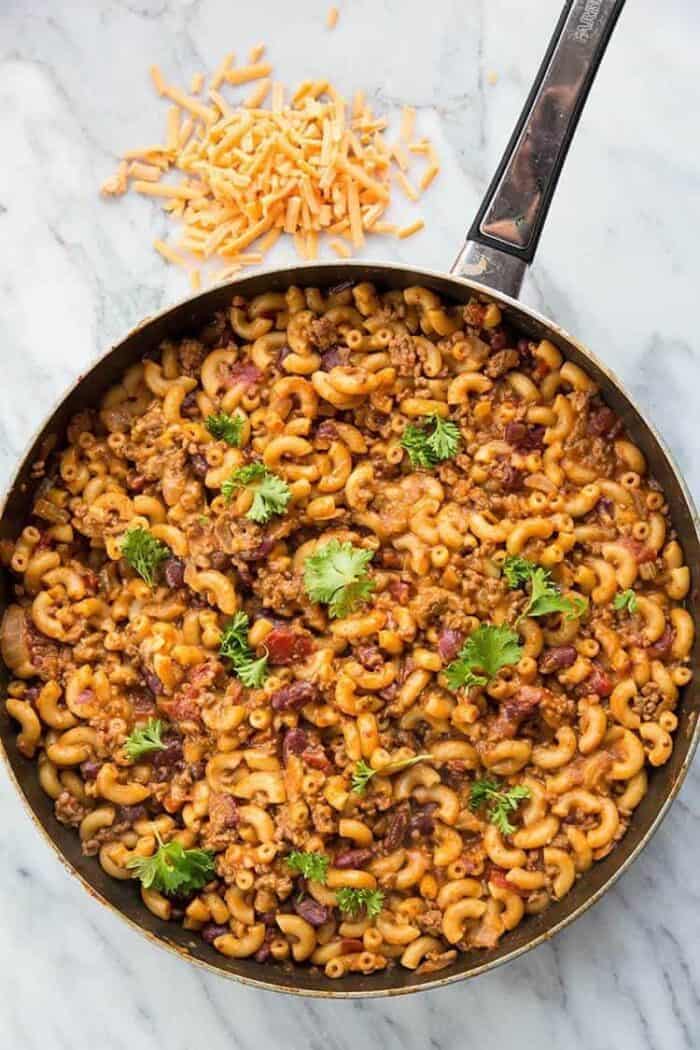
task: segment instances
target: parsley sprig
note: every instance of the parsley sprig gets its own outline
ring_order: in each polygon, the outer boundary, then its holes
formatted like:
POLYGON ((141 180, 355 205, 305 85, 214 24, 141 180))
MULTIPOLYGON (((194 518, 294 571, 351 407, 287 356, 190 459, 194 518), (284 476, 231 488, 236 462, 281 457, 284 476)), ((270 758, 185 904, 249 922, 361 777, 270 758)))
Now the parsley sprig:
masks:
POLYGON ((371 778, 378 774, 383 775, 392 774, 412 766, 424 760, 433 758, 430 753, 423 753, 390 763, 379 769, 373 769, 362 759, 358 760, 354 768, 351 779, 351 788, 353 793, 363 796, 371 778))
POLYGON ((364 909, 367 918, 373 918, 380 914, 384 901, 384 893, 379 889, 372 890, 364 888, 360 889, 348 887, 344 887, 336 890, 336 903, 340 909, 352 918, 357 918, 364 909))
POLYGON ((243 416, 239 413, 233 416, 221 411, 218 415, 209 414, 205 421, 205 426, 208 432, 217 440, 221 440, 233 447, 241 447, 242 433, 245 420, 243 416))
POLYGON ((167 745, 162 741, 162 735, 167 727, 165 723, 159 719, 149 718, 146 724, 134 728, 124 743, 124 751, 132 761, 136 761, 144 755, 156 750, 166 750, 167 745))
POLYGON ((373 551, 356 547, 350 542, 343 542, 333 539, 320 547, 304 561, 304 587, 312 601, 328 604, 330 617, 344 617, 351 612, 373 592, 376 583, 367 575, 367 567, 374 555, 373 551))
POLYGON ((128 563, 150 587, 154 587, 155 577, 158 569, 162 562, 168 559, 171 555, 170 549, 163 543, 157 539, 146 529, 140 526, 130 529, 124 536, 121 545, 121 551, 123 556, 128 563))
POLYGON ((291 870, 299 873, 308 879, 322 884, 326 883, 329 863, 329 857, 322 853, 301 851, 294 850, 290 852, 286 858, 287 865, 291 870))
POLYGON ((259 524, 266 524, 272 516, 284 514, 291 497, 291 491, 284 480, 272 472, 262 462, 256 461, 234 470, 230 477, 223 482, 221 491, 226 500, 230 501, 236 491, 242 488, 253 493, 253 501, 245 517, 259 524))
POLYGON ((520 659, 523 651, 515 631, 504 625, 481 625, 466 641, 458 655, 447 667, 445 671, 448 687, 454 691, 476 685, 485 686, 489 679, 495 676, 502 667, 516 664, 520 659))
POLYGON ((411 424, 407 425, 402 436, 401 445, 408 453, 412 466, 432 469, 439 463, 454 456, 458 450, 460 442, 460 432, 457 424, 450 420, 446 420, 435 414, 424 416, 419 424, 411 424))
POLYGON ((151 857, 135 857, 127 862, 127 868, 134 870, 145 889, 152 888, 162 893, 183 895, 196 891, 211 881, 215 874, 214 855, 211 851, 198 849, 185 849, 179 841, 173 839, 165 845, 158 837, 159 849, 151 857))
POLYGON ((636 613, 638 608, 637 596, 632 589, 628 589, 617 593, 613 601, 613 608, 617 611, 627 610, 631 614, 636 613))
POLYGON ((503 835, 510 835, 515 829, 509 819, 509 814, 514 812, 522 801, 530 796, 530 789, 524 785, 518 785, 504 790, 497 781, 484 778, 473 782, 470 795, 470 805, 473 811, 485 805, 487 819, 496 826, 503 835))
POLYGON ((564 596, 551 578, 551 572, 518 555, 509 555, 504 562, 503 573, 511 589, 523 587, 529 583, 529 601, 519 617, 518 622, 526 617, 538 617, 561 611, 568 620, 580 618, 586 610, 588 603, 586 598, 579 595, 572 599, 564 596))
POLYGON ((247 688, 258 688, 263 684, 267 675, 267 669, 268 659, 267 654, 257 660, 248 643, 249 619, 247 614, 242 611, 238 611, 224 628, 220 642, 220 655, 230 661, 237 676, 247 688))

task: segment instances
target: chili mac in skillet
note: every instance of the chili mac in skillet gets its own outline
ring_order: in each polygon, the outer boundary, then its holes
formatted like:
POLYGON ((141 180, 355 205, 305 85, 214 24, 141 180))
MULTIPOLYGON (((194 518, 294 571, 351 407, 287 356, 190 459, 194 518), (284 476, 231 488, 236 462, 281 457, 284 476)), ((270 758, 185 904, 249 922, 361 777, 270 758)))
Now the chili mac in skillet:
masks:
POLYGON ((31 519, 3 555, 16 577, 16 600, 2 622, 2 651, 13 676, 6 708, 20 726, 19 741, 57 812, 110 875, 139 885, 145 906, 162 918, 180 921, 228 957, 295 961, 337 977, 398 965, 426 973, 450 964, 459 950, 492 947, 524 918, 565 895, 590 866, 616 848, 646 790, 648 770, 669 760, 680 688, 689 681, 693 622, 683 605, 690 577, 659 486, 588 376, 547 341, 530 341, 506 326, 495 304, 444 305, 434 292, 418 287, 380 294, 367 282, 322 293, 312 288, 236 299, 196 337, 164 344, 158 356, 130 368, 94 411, 80 412, 38 490, 31 519))

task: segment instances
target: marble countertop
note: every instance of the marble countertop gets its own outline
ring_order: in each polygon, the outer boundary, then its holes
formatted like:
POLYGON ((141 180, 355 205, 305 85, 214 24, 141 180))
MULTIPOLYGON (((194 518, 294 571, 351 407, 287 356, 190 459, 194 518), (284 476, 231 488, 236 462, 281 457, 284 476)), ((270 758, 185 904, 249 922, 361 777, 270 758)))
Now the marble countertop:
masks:
MULTIPOLYGON (((0 284, 2 308, 2 381, 0 385, 0 480, 4 483, 33 429, 72 378, 140 318, 188 293, 184 276, 155 256, 148 244, 167 227, 161 210, 138 198, 108 205, 96 193, 119 151, 159 137, 163 109, 153 100, 146 70, 156 60, 175 82, 187 84, 192 73, 210 68, 224 52, 266 41, 278 76, 287 82, 329 75, 346 95, 361 86, 383 112, 407 102, 418 107, 420 127, 437 142, 444 172, 420 206, 428 228, 412 240, 371 245, 370 254, 443 269, 451 262, 515 119, 560 7, 560 0, 341 0, 340 26, 331 34, 324 29, 326 3, 271 0, 235 4, 225 0, 6 0, 0 6, 0 284)), ((158 1050, 273 1048, 339 1050, 380 1044, 386 1050, 455 1050, 466 1045, 491 1050, 548 1045, 576 1050, 692 1050, 698 1031, 700 772, 697 763, 670 815, 643 856, 602 902, 552 942, 473 982, 400 1000, 330 1003, 264 994, 203 973, 154 948, 91 900, 45 847, 22 810, 5 776, 0 776, 0 975, 0 1045, 12 1050, 158 1050)), ((664 434, 700 498, 700 418, 696 408, 700 361, 688 315, 697 299, 700 274, 695 232, 700 226, 700 164, 694 115, 700 112, 700 11, 695 0, 634 0, 624 12, 584 115, 523 297, 585 340, 617 372, 664 434)), ((288 246, 279 245, 270 263, 293 261, 288 246)))

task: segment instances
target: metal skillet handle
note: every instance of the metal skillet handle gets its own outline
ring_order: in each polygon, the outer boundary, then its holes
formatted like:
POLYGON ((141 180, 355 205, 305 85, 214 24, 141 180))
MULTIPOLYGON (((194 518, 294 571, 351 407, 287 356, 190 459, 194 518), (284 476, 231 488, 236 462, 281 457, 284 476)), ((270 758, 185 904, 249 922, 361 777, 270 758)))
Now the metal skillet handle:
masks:
POLYGON ((468 234, 466 242, 450 270, 453 274, 472 278, 517 298, 527 266, 533 259, 560 173, 589 91, 625 0, 569 0, 562 13, 530 93, 503 157, 468 234))

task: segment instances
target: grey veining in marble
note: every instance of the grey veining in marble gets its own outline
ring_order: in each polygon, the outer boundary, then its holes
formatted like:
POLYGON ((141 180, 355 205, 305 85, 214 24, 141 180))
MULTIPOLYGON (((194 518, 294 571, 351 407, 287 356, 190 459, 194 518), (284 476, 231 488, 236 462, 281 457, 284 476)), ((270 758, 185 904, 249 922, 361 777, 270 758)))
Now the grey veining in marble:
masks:
MULTIPOLYGON (((412 241, 371 244, 367 253, 443 269, 454 256, 529 86, 559 8, 558 0, 341 0, 341 20, 334 34, 323 29, 327 4, 304 0, 0 0, 0 278, 2 377, 0 384, 0 479, 3 483, 36 424, 74 375, 141 317, 187 293, 183 277, 152 254, 148 243, 167 229, 161 209, 137 198, 108 205, 96 193, 120 151, 159 136, 163 110, 152 97, 146 69, 155 60, 178 83, 211 66, 229 48, 242 53, 264 39, 279 76, 290 84, 306 76, 331 76, 346 95, 361 86, 383 112, 411 102, 442 155, 443 174, 420 206, 428 229, 412 241)), ((163 1050, 336 1049, 382 1046, 386 1050, 547 1047, 575 1050, 690 1050, 698 1045, 700 934, 700 777, 696 766, 667 820, 641 859, 600 904, 556 939, 505 968, 448 990, 391 1001, 328 1003, 266 995, 200 972, 154 948, 89 899, 40 841, 3 775, 0 779, 0 973, 0 1046, 9 1050, 163 1050)), ((564 173, 524 298, 585 340, 625 381, 670 443, 697 497, 700 493, 699 347, 692 318, 699 294, 700 152, 698 147, 700 11, 696 0, 629 0, 597 80, 564 173)), ((293 261, 288 247, 279 244, 271 263, 293 261)))

